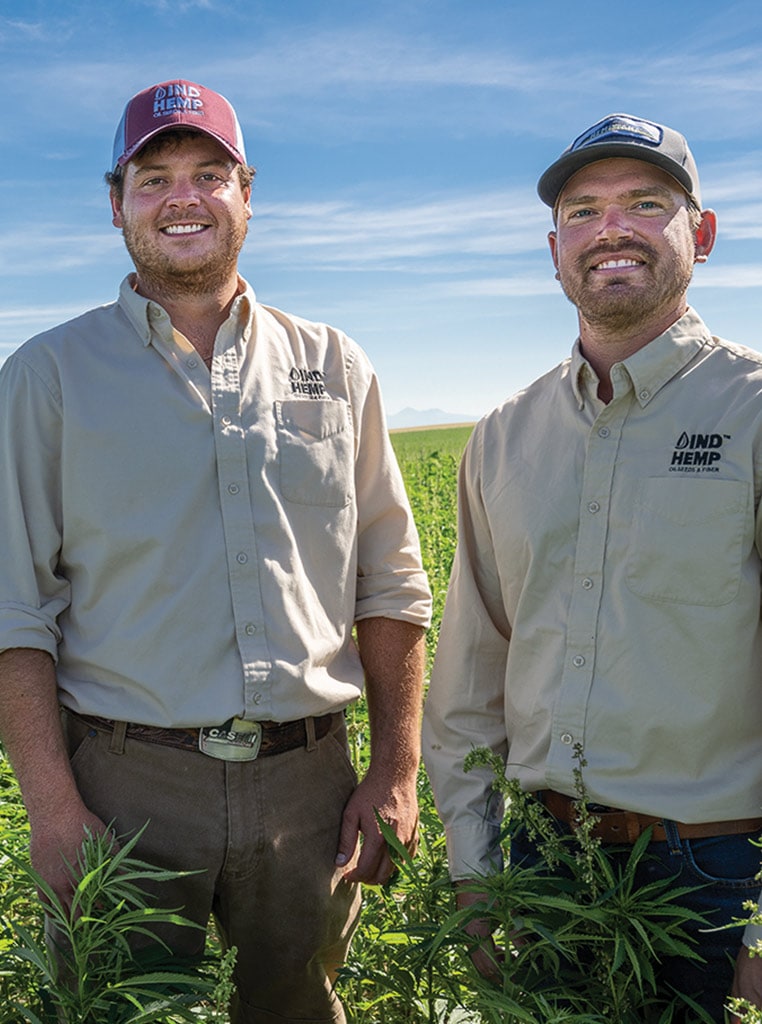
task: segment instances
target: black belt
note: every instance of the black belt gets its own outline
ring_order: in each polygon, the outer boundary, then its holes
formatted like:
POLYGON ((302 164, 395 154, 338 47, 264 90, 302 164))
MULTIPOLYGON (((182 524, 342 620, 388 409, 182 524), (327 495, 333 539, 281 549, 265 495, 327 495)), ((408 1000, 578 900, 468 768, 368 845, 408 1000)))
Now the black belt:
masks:
MULTIPOLYGON (((590 813, 598 820, 592 832, 593 837, 605 843, 634 843, 647 828, 653 827, 652 841, 666 841, 668 838, 663 819, 635 812, 611 808, 600 810, 591 808, 590 813)), ((674 822, 679 836, 684 839, 704 838, 735 834, 762 832, 762 817, 727 821, 699 823, 688 823, 674 822)), ((536 794, 554 817, 572 827, 579 818, 578 801, 555 791, 546 790, 536 794)))
MULTIPOLYGON (((258 756, 269 756, 307 745, 307 718, 283 723, 262 720, 262 738, 258 756)), ((164 728, 127 722, 125 734, 127 738, 188 750, 199 750, 199 728, 164 728)), ((99 731, 113 733, 119 722, 97 716, 78 713, 65 707, 66 712, 78 720, 99 731)), ((340 711, 313 718, 315 739, 320 739, 328 733, 336 720, 342 717, 340 711)))

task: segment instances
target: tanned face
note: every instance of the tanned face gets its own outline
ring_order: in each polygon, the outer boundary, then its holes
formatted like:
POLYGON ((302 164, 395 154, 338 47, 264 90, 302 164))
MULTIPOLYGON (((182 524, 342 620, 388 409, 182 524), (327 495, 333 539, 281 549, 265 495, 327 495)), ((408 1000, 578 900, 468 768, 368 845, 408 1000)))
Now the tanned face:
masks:
POLYGON ((557 229, 548 236, 553 257, 564 292, 579 311, 581 322, 612 333, 627 332, 642 323, 673 323, 685 311, 687 290, 696 260, 703 259, 711 248, 713 233, 707 246, 702 240, 702 227, 695 231, 687 196, 673 177, 643 160, 616 158, 591 163, 575 174, 564 187, 557 205, 557 229))
POLYGON ((172 296, 206 294, 226 285, 236 277, 238 256, 246 236, 248 220, 251 216, 250 189, 242 187, 235 163, 221 146, 208 136, 194 136, 169 142, 166 147, 154 148, 143 160, 140 153, 126 164, 121 197, 112 193, 113 224, 122 229, 126 245, 135 265, 139 285, 147 294, 172 296))

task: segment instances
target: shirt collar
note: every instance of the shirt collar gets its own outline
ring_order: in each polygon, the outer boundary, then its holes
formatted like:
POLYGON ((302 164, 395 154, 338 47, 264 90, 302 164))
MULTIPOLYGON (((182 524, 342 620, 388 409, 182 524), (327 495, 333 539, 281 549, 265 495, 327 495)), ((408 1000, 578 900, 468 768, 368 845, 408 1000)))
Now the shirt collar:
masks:
MULTIPOLYGON (((616 366, 621 367, 630 378, 637 401, 644 406, 682 369, 692 360, 705 344, 711 341, 711 334, 697 312, 689 307, 685 314, 663 333, 616 366)), ((574 394, 580 408, 584 407, 586 394, 585 385, 586 376, 595 379, 595 372, 582 354, 578 338, 572 351, 570 380, 574 394)))
MULTIPOLYGON (((168 315, 161 305, 140 295, 134 290, 135 274, 130 274, 122 281, 119 292, 118 303, 146 347, 151 344, 152 333, 165 320, 167 329, 171 330, 168 315)), ((251 337, 256 299, 253 289, 243 278, 239 276, 239 292, 232 305, 228 322, 234 317, 237 321, 242 342, 247 343, 251 337)))

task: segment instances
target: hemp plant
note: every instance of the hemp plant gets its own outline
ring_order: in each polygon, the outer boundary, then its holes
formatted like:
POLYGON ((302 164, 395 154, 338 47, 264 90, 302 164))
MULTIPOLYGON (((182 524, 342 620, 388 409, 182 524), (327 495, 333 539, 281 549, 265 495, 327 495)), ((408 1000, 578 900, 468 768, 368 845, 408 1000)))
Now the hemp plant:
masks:
MULTIPOLYGON (((630 847, 603 847, 594 835, 595 817, 586 806, 583 780, 584 758, 578 750, 578 819, 569 834, 560 834, 556 822, 541 803, 505 777, 502 760, 486 750, 476 750, 468 757, 467 770, 479 767, 490 769, 507 808, 501 840, 508 853, 512 837, 520 827, 526 829, 540 851, 539 863, 529 866, 507 860, 504 870, 476 880, 466 888, 480 897, 473 906, 453 911, 451 898, 445 911, 407 927, 400 921, 397 954, 399 966, 385 977, 372 979, 377 1001, 390 997, 401 967, 405 965, 425 989, 429 1012, 404 1018, 421 1021, 471 1021, 490 1024, 670 1024, 689 1010, 692 1022, 710 1022, 709 1016, 686 994, 665 995, 657 991, 653 964, 666 957, 676 956, 699 959, 685 925, 704 925, 703 919, 677 902, 688 889, 675 887, 671 878, 636 885, 636 869, 648 855, 648 831, 630 847), (469 955, 476 941, 465 929, 475 919, 486 920, 506 949, 495 956, 493 978, 487 980, 472 967, 469 955)), ((427 867, 414 863, 383 822, 379 823, 399 865, 409 900, 417 885, 426 884, 427 867)))
POLYGON ((569 833, 560 833, 553 817, 534 796, 524 793, 517 782, 505 778, 502 761, 487 750, 474 751, 466 767, 484 766, 492 770, 507 808, 505 835, 507 848, 518 827, 525 828, 541 856, 534 867, 510 864, 496 878, 480 879, 474 890, 487 892, 489 905, 471 907, 461 923, 482 915, 495 922, 510 947, 501 968, 501 986, 507 1009, 522 1007, 515 1020, 604 1021, 610 1024, 666 1024, 690 1008, 692 1021, 711 1021, 686 993, 667 996, 658 992, 653 964, 669 956, 700 960, 685 926, 707 924, 698 914, 678 904, 688 887, 675 887, 671 878, 640 884, 636 879, 638 866, 648 857, 649 829, 632 846, 611 848, 594 837, 596 818, 587 805, 583 776, 585 761, 581 748, 576 749, 577 818, 569 833))
MULTIPOLYGON (((227 994, 227 979, 222 976, 217 986, 204 965, 190 965, 174 960, 168 947, 155 932, 158 925, 200 928, 174 911, 152 905, 144 888, 183 874, 157 868, 131 855, 144 829, 119 846, 107 835, 85 834, 76 865, 69 866, 75 886, 70 907, 64 904, 50 887, 14 849, 0 850, 0 858, 10 862, 45 901, 49 936, 43 936, 41 927, 3 915, 0 921, 0 990, 3 994, 0 1022, 9 1024, 144 1024, 223 1019, 214 1007, 199 1014, 198 1003, 220 1000, 220 988, 227 994)), ((223 964, 223 975, 232 969, 223 964)))

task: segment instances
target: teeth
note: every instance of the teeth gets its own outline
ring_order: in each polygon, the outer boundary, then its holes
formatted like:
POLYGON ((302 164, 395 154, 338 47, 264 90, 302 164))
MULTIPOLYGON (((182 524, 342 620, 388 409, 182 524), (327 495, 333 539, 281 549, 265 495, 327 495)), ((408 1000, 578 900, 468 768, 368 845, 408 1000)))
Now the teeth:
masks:
POLYGON ((163 229, 165 233, 174 235, 181 234, 189 234, 198 232, 204 229, 205 225, 199 224, 177 224, 168 226, 163 229))
POLYGON ((636 267, 642 265, 640 261, 629 259, 620 259, 616 260, 608 260, 596 265, 596 269, 606 269, 624 267, 636 267))

